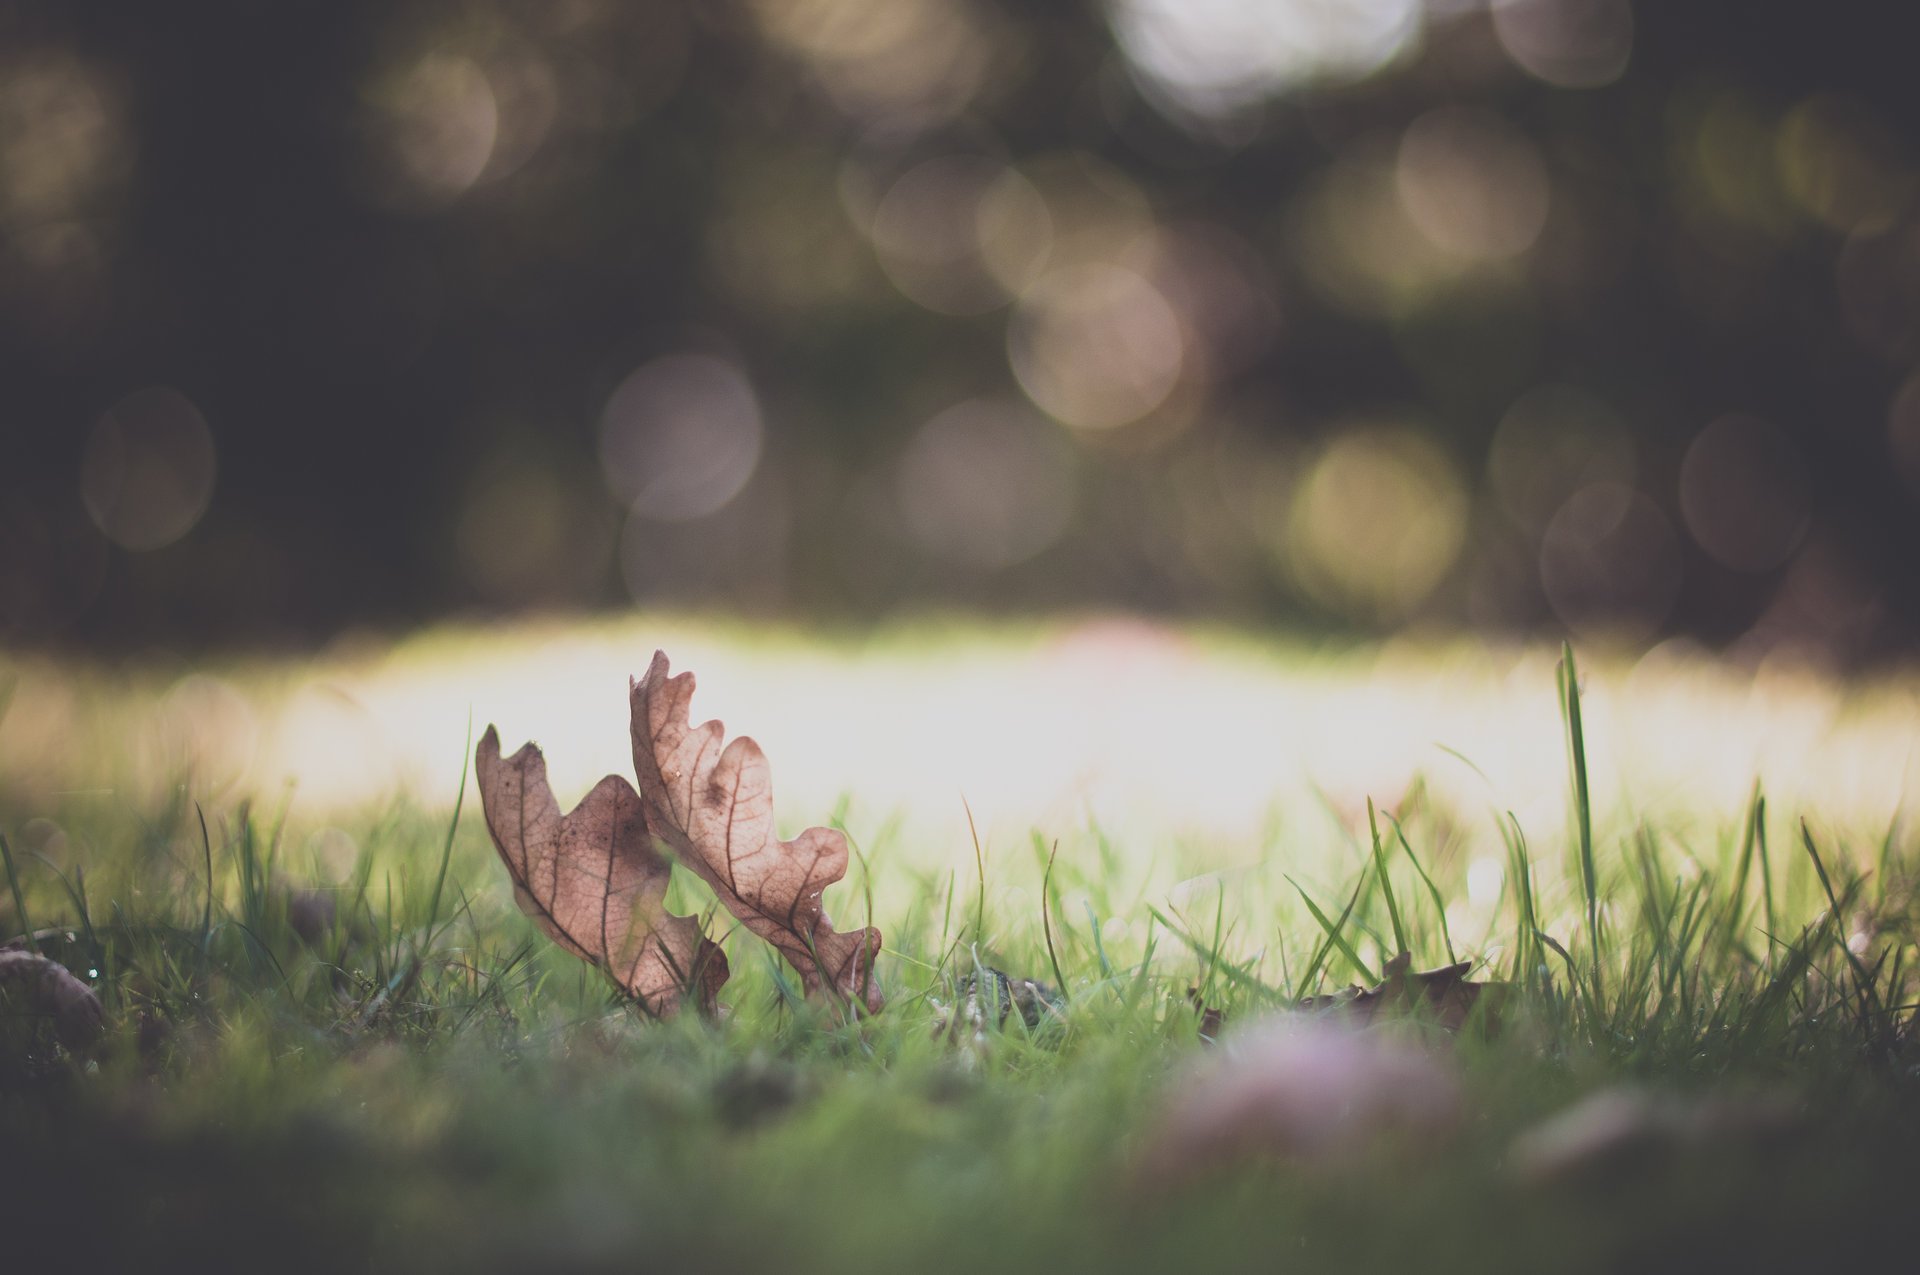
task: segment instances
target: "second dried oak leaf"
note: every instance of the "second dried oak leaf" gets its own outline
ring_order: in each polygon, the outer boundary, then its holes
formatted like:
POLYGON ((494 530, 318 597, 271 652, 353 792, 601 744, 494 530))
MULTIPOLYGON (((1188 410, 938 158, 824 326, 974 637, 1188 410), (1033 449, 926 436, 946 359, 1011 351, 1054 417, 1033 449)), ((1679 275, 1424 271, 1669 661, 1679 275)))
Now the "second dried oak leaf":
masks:
POLYGON ((668 845, 682 864, 699 875, 747 929, 772 945, 793 965, 809 995, 826 990, 877 1013, 885 1002, 872 967, 882 939, 877 929, 836 932, 822 908, 823 888, 843 878, 849 862, 849 848, 841 832, 816 826, 785 842, 776 835, 769 763, 756 741, 744 736, 724 744, 724 728, 718 720, 691 726, 690 705, 695 683, 691 672, 670 676, 667 656, 657 651, 648 671, 630 687, 631 726, 636 774, 650 829, 668 845))
POLYGON ((543 754, 531 742, 503 760, 497 732, 490 726, 476 751, 476 776, 490 833, 512 879, 517 903, 551 939, 573 954, 607 971, 624 989, 657 1015, 668 1015, 688 1000, 708 1014, 729 972, 723 952, 705 937, 696 918, 670 915, 662 903, 672 869, 654 848, 639 797, 625 780, 612 774, 602 779, 573 811, 563 816, 550 788, 543 754))
POLYGON ((1445 1030, 1458 1032, 1472 1020, 1478 1007, 1486 1031, 1498 1031, 1500 1012, 1510 991, 1507 984, 1475 982, 1466 977, 1473 966, 1467 961, 1427 971, 1411 971, 1409 953, 1402 952, 1384 965, 1382 982, 1367 990, 1354 986, 1337 993, 1303 998, 1302 1005, 1309 1009, 1330 1011, 1360 1024, 1369 1024, 1384 1013, 1412 1011, 1425 1014, 1445 1030))

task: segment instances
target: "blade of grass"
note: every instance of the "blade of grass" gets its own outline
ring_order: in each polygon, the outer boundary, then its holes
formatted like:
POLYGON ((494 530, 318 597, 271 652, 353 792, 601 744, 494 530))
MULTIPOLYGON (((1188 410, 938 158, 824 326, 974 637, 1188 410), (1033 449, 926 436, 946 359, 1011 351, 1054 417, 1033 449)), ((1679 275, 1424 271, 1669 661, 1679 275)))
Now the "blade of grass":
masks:
POLYGON ((1773 874, 1771 866, 1766 817, 1766 800, 1763 794, 1757 802, 1755 813, 1756 841, 1756 856, 1761 870, 1762 900, 1763 913, 1768 937, 1768 963, 1771 964, 1773 941, 1771 937, 1780 933, 1775 912, 1773 874))
MULTIPOLYGON (((1360 889, 1356 888, 1354 899, 1342 913, 1338 923, 1331 921, 1308 893, 1289 876, 1285 879, 1300 895, 1317 923, 1321 926, 1333 948, 1339 951, 1370 985, 1379 981, 1346 939, 1342 931, 1352 911, 1353 905, 1359 899, 1360 889)), ((1363 870, 1363 885, 1366 876, 1363 870)))
POLYGON ((3 833, 0 833, 0 860, 3 860, 8 882, 16 912, 16 918, 20 926, 29 950, 36 954, 40 951, 34 935, 34 928, 25 904, 10 846, 3 833))
POLYGON ((1542 965, 1536 903, 1533 891, 1530 858, 1522 829, 1513 813, 1509 810, 1502 819, 1496 820, 1509 854, 1509 879, 1516 903, 1517 929, 1515 980, 1528 987, 1534 987, 1541 976, 1542 965))
POLYGON ((97 938, 90 917, 90 911, 85 892, 84 865, 75 864, 75 880, 69 880, 56 863, 37 851, 29 852, 60 883, 74 907, 91 952, 97 950, 97 938))
POLYGON ((1748 803, 1724 922, 1723 949, 1735 941, 1746 910, 1745 899, 1751 867, 1757 842, 1758 819, 1765 806, 1760 781, 1756 776, 1748 803))
POLYGON ((1159 938, 1155 930, 1156 919, 1149 904, 1149 916, 1142 957, 1135 970, 1134 976, 1123 996, 1122 1004, 1126 1012, 1131 1013, 1138 1006, 1148 987, 1154 958, 1159 938))
POLYGON ((1103 982, 1113 977, 1114 969, 1105 951, 1101 933, 1101 924, 1098 916, 1094 910, 1092 902, 1088 900, 1084 904, 1089 923, 1089 931, 1094 945, 1096 958, 1103 982))
MULTIPOLYGON (((1323 930, 1323 935, 1298 983, 1293 985, 1293 993, 1296 998, 1311 994, 1325 962, 1333 949, 1331 934, 1323 930)), ((1340 924, 1344 924, 1357 904, 1365 887, 1367 874, 1364 869, 1361 877, 1341 914, 1340 924)), ((1300 888, 1296 883, 1294 887, 1298 892, 1300 888)))
POLYGON ((431 950, 438 921, 440 905, 464 802, 464 796, 472 754, 472 712, 470 707, 462 756, 462 767, 456 801, 442 849, 434 886, 430 900, 423 948, 431 950))
POLYGON ((1424 885, 1433 904, 1440 927, 1449 964, 1456 964, 1458 960, 1451 937, 1444 901, 1434 882, 1413 850, 1402 826, 1397 818, 1388 813, 1388 818, 1394 829, 1397 840, 1424 885))
POLYGON ((981 942, 984 937, 984 913, 986 901, 986 883, 984 859, 984 850, 979 837, 974 817, 967 799, 962 795, 962 802, 966 815, 973 848, 975 853, 978 891, 976 901, 976 912, 973 930, 973 942, 981 942))
POLYGON ((1831 925, 1835 942, 1854 973, 1863 1015, 1878 1013, 1878 998, 1875 986, 1865 967, 1849 943, 1841 902, 1834 890, 1828 873, 1815 845, 1807 821, 1803 818, 1800 822, 1803 844, 1811 860, 1819 882, 1829 902, 1831 925))
POLYGON ((1592 960, 1592 977, 1597 998, 1601 988, 1602 942, 1599 924, 1598 889, 1593 847, 1590 793, 1577 667, 1570 642, 1563 642, 1563 654, 1556 674, 1566 734, 1581 880, 1587 913, 1587 928, 1592 960))
POLYGON ((1057 955, 1050 920, 1052 883, 1052 877, 1059 844, 1056 837, 1048 853, 1042 886, 1042 914, 1044 938, 1056 987, 1063 998, 1070 1000, 1071 994, 1057 955))
MULTIPOLYGON (((1220 949, 1201 941, 1149 903, 1147 909, 1157 923, 1179 938, 1211 971, 1217 971, 1226 981, 1265 999, 1272 999, 1275 991, 1248 972, 1253 959, 1237 964, 1224 958, 1220 949)), ((1202 999, 1206 997, 1207 985, 1203 984, 1201 989, 1202 999)))
POLYGON ((1410 951, 1405 930, 1390 881, 1386 852, 1378 830, 1377 817, 1373 801, 1370 796, 1367 800, 1367 808, 1374 866, 1376 875, 1381 884, 1395 945, 1395 955, 1404 954, 1410 951))
POLYGON ((205 859, 206 896, 202 920, 200 945, 203 957, 206 953, 212 929, 211 919, 214 903, 215 886, 213 872, 213 857, 206 819, 200 805, 196 801, 195 809, 202 835, 205 859))

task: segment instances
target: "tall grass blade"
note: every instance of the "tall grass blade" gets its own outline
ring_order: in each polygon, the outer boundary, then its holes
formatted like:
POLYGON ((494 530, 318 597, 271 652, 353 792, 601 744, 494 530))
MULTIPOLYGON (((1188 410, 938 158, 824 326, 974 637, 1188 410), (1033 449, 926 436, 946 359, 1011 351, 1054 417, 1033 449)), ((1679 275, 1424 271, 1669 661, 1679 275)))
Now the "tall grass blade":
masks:
POLYGON ((1044 939, 1056 987, 1063 998, 1071 999, 1070 991, 1057 955, 1050 919, 1052 892, 1052 878, 1059 844, 1057 837, 1053 842, 1047 856, 1042 885, 1042 915, 1044 939))
POLYGON ((1756 832, 1756 857, 1760 867, 1763 916, 1769 940, 1768 947, 1768 962, 1770 966, 1772 957, 1773 936, 1780 933, 1775 910, 1773 877, 1768 840, 1765 796, 1761 794, 1755 806, 1754 818, 1756 832))
POLYGON ((1532 881, 1530 858, 1524 836, 1516 818, 1510 810, 1497 822, 1508 851, 1509 865, 1508 878, 1514 894, 1517 918, 1515 981, 1526 987, 1535 987, 1541 976, 1540 932, 1532 881))
POLYGON ((440 905, 448 872, 453 848, 464 804, 464 795, 473 752, 472 745, 472 713, 470 708, 468 718, 461 773, 455 806, 450 819, 439 862, 433 890, 430 899, 423 946, 430 951, 434 938, 439 916, 440 905))
POLYGON ((984 917, 987 889, 985 872, 984 851, 970 805, 963 795, 962 802, 965 811, 976 862, 977 892, 973 937, 975 944, 984 939, 984 917))
POLYGON ((1369 796, 1367 806, 1374 868, 1381 885, 1395 945, 1395 955, 1410 951, 1406 933, 1393 891, 1388 871, 1387 856, 1378 829, 1374 803, 1369 796))
POLYGON ((1436 885, 1413 850, 1402 826, 1396 817, 1388 815, 1399 843, 1423 883, 1434 906, 1449 964, 1457 963, 1458 959, 1451 937, 1444 901, 1436 885))
POLYGON ((1747 889, 1758 837, 1758 820, 1765 809, 1760 780, 1756 777, 1748 803, 1724 921, 1723 952, 1736 941, 1745 915, 1747 889))
MULTIPOLYGON (((1337 922, 1331 920, 1304 889, 1289 876, 1285 878, 1300 895, 1310 912, 1325 934, 1327 943, 1342 954, 1368 984, 1379 981, 1344 936, 1343 930, 1359 899, 1366 880, 1366 873, 1363 869, 1361 882, 1337 922)), ((1310 974, 1317 972, 1324 959, 1324 949, 1310 966, 1310 974)))
POLYGON ((214 905, 215 886, 213 866, 213 855, 205 814, 197 801, 195 807, 202 836, 205 859, 205 873, 206 895, 201 927, 200 946, 203 958, 207 951, 212 929, 212 913, 214 905))
POLYGON ((1090 932, 1102 981, 1111 979, 1114 973, 1114 968, 1105 950, 1101 932, 1101 923, 1090 899, 1084 903, 1088 919, 1090 932))
POLYGON ((1842 903, 1834 890, 1828 873, 1815 845, 1807 821, 1803 818, 1800 824, 1803 844, 1812 862, 1815 873, 1830 905, 1829 920, 1835 942, 1854 974, 1863 1016, 1878 1013, 1878 997, 1874 980, 1849 943, 1842 903))
POLYGON ((1556 674, 1566 734, 1581 881, 1586 906, 1588 935, 1592 961, 1592 977, 1597 995, 1601 986, 1602 940, 1600 930, 1597 874, 1594 857, 1589 777, 1585 747, 1577 666, 1570 642, 1563 642, 1563 654, 1556 674))
POLYGON ((37 954, 39 950, 32 923, 24 901, 11 848, 4 835, 0 832, 0 861, 3 861, 15 909, 17 919, 29 950, 37 954))

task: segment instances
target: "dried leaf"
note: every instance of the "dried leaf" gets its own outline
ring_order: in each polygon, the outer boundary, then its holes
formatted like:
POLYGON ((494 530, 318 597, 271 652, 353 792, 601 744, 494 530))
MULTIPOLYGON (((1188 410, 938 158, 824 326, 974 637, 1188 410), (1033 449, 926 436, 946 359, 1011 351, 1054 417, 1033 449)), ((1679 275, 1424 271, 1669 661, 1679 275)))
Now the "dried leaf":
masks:
POLYGON ((1187 999, 1199 1017, 1197 1032, 1198 1038, 1203 1045, 1214 1046, 1225 1027, 1227 1016, 1222 1008, 1206 1003, 1199 987, 1190 985, 1187 991, 1187 999))
POLYGON ((1457 1032, 1469 1022, 1483 997, 1487 998, 1483 1019, 1489 1031, 1497 1030, 1499 1010, 1509 989, 1507 984, 1475 982, 1466 978, 1472 963, 1464 962, 1428 971, 1410 971, 1410 954, 1403 952, 1386 962, 1383 981, 1368 990, 1354 986, 1337 993, 1303 998, 1301 1005, 1307 1009, 1332 1011, 1359 1024, 1369 1024, 1384 1013, 1403 1012, 1419 1007, 1445 1030, 1457 1032))
POLYGON ((850 853, 842 833, 811 827, 789 842, 780 840, 775 831, 769 763, 757 743, 744 735, 723 746, 724 728, 717 720, 691 727, 689 707, 695 684, 691 672, 670 677, 667 656, 657 651, 646 674, 631 685, 632 740, 636 772, 649 826, 749 930, 774 946, 796 968, 809 995, 826 989, 877 1012, 885 1002, 872 968, 882 938, 876 929, 837 933, 822 909, 822 890, 845 875, 850 853))
POLYGON ((11 947, 0 951, 0 992, 4 992, 9 1006, 16 1006, 24 1015, 49 1020, 56 1039, 69 1050, 79 1051, 94 1042, 103 1028, 103 1007, 92 989, 63 966, 34 952, 11 947))
POLYGON ((563 817, 549 785, 543 753, 531 742, 503 761, 496 731, 490 726, 476 751, 476 776, 489 830, 514 883, 516 902, 555 942, 578 957, 600 967, 655 1014, 668 1015, 689 999, 703 1012, 713 1013, 716 995, 729 974, 723 952, 705 937, 696 918, 670 915, 662 904, 672 868, 655 850, 640 798, 623 778, 609 774, 572 811, 563 817))

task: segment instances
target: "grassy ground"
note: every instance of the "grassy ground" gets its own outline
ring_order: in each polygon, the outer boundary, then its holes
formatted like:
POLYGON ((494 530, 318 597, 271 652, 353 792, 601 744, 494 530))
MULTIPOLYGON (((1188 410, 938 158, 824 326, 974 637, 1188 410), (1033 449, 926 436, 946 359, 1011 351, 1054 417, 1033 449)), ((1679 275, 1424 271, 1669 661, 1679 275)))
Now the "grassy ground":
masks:
MULTIPOLYGON (((1465 817, 1416 783, 1381 811, 1295 810, 1261 848, 1162 849, 1084 817, 953 866, 903 843, 898 821, 852 819, 857 866, 827 897, 836 919, 883 929, 887 1011, 862 1021, 802 1000, 763 946, 732 932, 724 1021, 647 1022, 516 914, 471 798, 460 817, 400 798, 306 825, 279 800, 4 790, 13 891, 0 898, 0 938, 35 930, 41 949, 94 984, 107 1010, 105 1038, 79 1055, 57 1046, 47 1023, 15 1014, 0 1041, 0 1249, 15 1270, 38 1258, 326 1267, 703 1269, 1435 1269, 1816 1268, 1913 1251, 1910 1213, 1920 1132, 1920 1047, 1913 1029, 1920 847, 1894 811, 1741 804, 1650 821, 1580 796, 1587 783, 1574 694, 1542 747, 1566 756, 1571 817, 1552 826, 1465 817), (1383 1139, 1335 1162, 1303 1154, 1196 1160, 1169 1178, 1141 1173, 1170 1109, 1251 1026, 1307 994, 1374 979, 1401 948, 1419 969, 1472 959, 1477 979, 1514 985, 1497 1031, 1420 1029, 1428 1050, 1461 1077, 1464 1116, 1440 1137, 1383 1139), (1674 1115, 1550 1174, 1527 1171, 1515 1142, 1584 1096, 1631 1091, 1674 1115), (1059 1015, 941 1034, 935 1025, 985 966, 1062 986, 1059 1015), (1195 1001, 1226 1013, 1219 1046, 1203 1044, 1195 1001)), ((698 883, 676 872, 676 911, 710 905, 698 883)))

